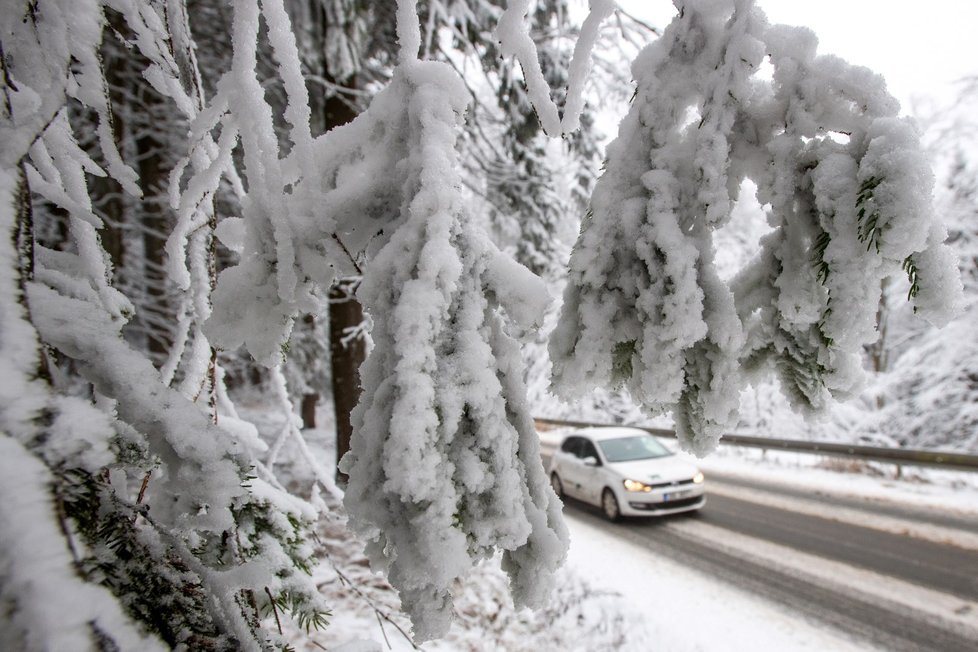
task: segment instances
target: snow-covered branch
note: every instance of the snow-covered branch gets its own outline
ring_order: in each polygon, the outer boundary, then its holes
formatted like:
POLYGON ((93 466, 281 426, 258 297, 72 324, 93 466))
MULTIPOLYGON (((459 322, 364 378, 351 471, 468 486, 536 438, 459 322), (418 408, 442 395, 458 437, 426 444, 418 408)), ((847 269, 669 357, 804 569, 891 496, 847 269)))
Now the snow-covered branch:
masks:
POLYGON ((597 39, 601 22, 617 8, 614 0, 591 0, 590 12, 581 29, 569 68, 569 79, 565 104, 562 110, 553 102, 551 88, 543 74, 537 49, 530 35, 526 19, 530 9, 530 0, 509 0, 505 11, 501 16, 495 33, 501 44, 501 51, 504 56, 514 56, 522 67, 529 98, 545 133, 553 137, 569 134, 579 128, 581 112, 584 106, 583 90, 590 64, 591 52, 597 39))
POLYGON ((660 38, 641 53, 632 66, 638 89, 631 109, 609 149, 607 167, 594 192, 589 215, 573 253, 562 316, 551 342, 555 387, 571 398, 597 386, 624 387, 652 413, 671 409, 683 445, 700 455, 710 451, 733 421, 743 381, 739 368, 772 364, 798 408, 819 409, 832 397, 851 396, 861 381, 861 348, 875 339, 875 316, 881 279, 907 268, 912 277, 912 299, 921 314, 941 324, 951 316, 961 291, 952 257, 943 244, 944 232, 932 212, 930 170, 912 125, 895 117, 897 106, 879 76, 830 56, 816 56, 816 39, 809 30, 770 25, 751 0, 716 2, 688 1, 660 38), (729 287, 715 271, 713 233, 729 221, 732 205, 745 178, 756 183, 759 203, 769 205, 773 232, 764 237, 760 254, 729 287), (757 76, 765 57, 775 70, 770 81, 757 76))

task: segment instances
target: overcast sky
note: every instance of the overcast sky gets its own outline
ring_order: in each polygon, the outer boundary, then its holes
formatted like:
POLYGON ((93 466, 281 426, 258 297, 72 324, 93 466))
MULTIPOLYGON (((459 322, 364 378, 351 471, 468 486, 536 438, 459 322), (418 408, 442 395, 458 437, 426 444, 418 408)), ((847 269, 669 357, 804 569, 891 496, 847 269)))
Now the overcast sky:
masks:
MULTIPOLYGON (((839 55, 851 63, 866 66, 883 75, 891 91, 900 101, 906 112, 911 96, 934 99, 941 103, 948 102, 956 96, 954 81, 966 75, 978 75, 978 3, 973 0, 759 0, 758 5, 763 8, 771 22, 808 26, 819 36, 819 52, 839 55)), ((677 11, 670 0, 617 0, 629 12, 644 18, 657 27, 665 27, 677 11)))

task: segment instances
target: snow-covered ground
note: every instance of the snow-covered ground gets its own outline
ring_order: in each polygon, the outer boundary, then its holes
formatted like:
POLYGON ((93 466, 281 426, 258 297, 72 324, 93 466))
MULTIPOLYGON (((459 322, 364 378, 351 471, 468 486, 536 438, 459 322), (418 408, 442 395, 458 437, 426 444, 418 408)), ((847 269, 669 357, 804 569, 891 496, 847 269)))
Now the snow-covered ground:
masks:
MULTIPOLYGON (((590 519, 575 518, 573 509, 567 511, 572 540, 568 562, 560 577, 553 607, 539 613, 514 611, 496 562, 488 562, 457 588, 457 623, 445 639, 425 644, 420 649, 435 651, 613 650, 628 649, 683 651, 740 650, 865 650, 870 648, 784 607, 658 555, 590 519)), ((850 466, 808 456, 722 447, 715 455, 697 462, 706 472, 751 478, 826 494, 923 507, 939 505, 978 518, 978 480, 971 474, 905 469, 898 480, 890 468, 861 465, 850 466)), ((308 634, 293 629, 292 641, 297 650, 327 649, 354 652, 414 649, 400 629, 410 631, 407 619, 399 613, 397 596, 381 576, 371 573, 354 538, 343 527, 344 516, 333 506, 322 522, 323 562, 316 571, 316 581, 335 607, 329 628, 308 634)), ((288 442, 280 455, 282 473, 293 478, 300 495, 308 492, 310 476, 302 458, 288 442)), ((329 469, 334 455, 330 428, 305 432, 312 451, 329 469)), ((263 432, 273 432, 276 415, 261 414, 258 407, 247 416, 257 420, 263 432)), ((542 434, 544 448, 556 445, 563 433, 554 431, 542 434)), ((331 426, 329 415, 324 414, 325 425, 331 426)), ((689 522, 691 529, 703 525, 689 522)))
POLYGON ((597 527, 571 517, 566 520, 570 527, 572 540, 568 565, 576 572, 596 586, 619 592, 637 616, 636 625, 648 630, 649 649, 666 650, 675 652, 724 650, 730 652, 741 651, 834 650, 840 652, 865 649, 770 602, 755 597, 619 538, 610 529, 597 527))

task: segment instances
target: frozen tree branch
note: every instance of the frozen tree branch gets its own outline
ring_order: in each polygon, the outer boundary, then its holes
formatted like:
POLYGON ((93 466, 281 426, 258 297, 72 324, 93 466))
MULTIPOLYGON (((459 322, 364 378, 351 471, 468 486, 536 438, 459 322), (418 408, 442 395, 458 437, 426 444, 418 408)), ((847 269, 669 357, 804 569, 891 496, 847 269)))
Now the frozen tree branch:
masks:
POLYGON ((530 36, 526 22, 531 0, 510 0, 505 11, 499 20, 496 35, 501 44, 501 51, 504 56, 513 56, 520 62, 527 86, 529 98, 537 114, 544 132, 553 137, 567 134, 576 130, 579 126, 580 114, 584 105, 583 88, 586 78, 592 49, 597 39, 601 22, 617 8, 614 0, 591 0, 590 12, 583 25, 575 47, 571 62, 566 102, 562 114, 552 99, 552 91, 543 74, 536 46, 530 36))

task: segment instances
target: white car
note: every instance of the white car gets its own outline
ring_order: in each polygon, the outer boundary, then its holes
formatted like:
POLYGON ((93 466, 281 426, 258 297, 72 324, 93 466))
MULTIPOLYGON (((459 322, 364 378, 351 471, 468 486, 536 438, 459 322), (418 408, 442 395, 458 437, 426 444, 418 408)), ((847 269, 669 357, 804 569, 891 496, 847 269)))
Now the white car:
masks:
POLYGON ((594 428, 575 432, 566 437, 551 459, 549 471, 552 487, 558 496, 567 496, 599 506, 610 521, 623 516, 658 516, 700 509, 705 504, 704 477, 696 466, 679 458, 653 436, 642 430, 631 428, 594 428))

